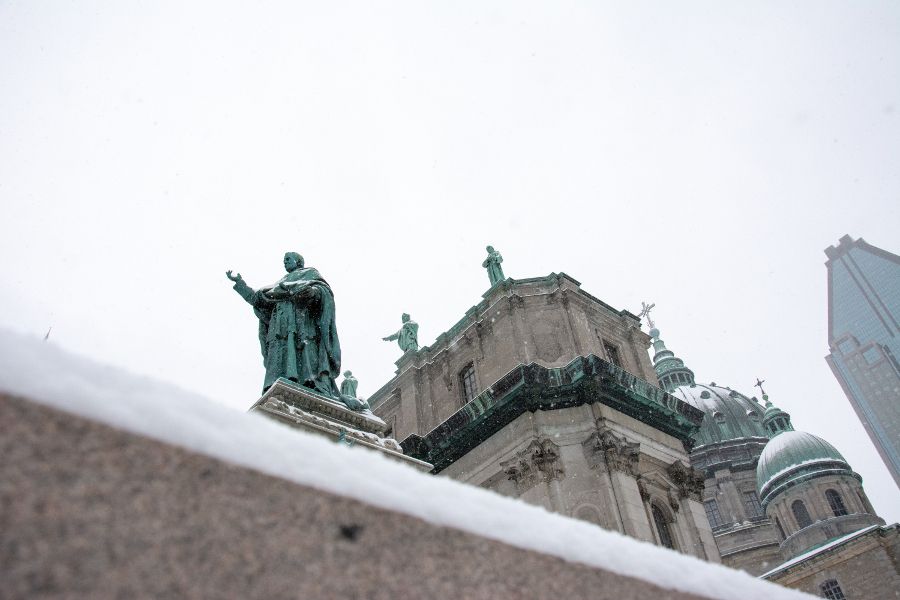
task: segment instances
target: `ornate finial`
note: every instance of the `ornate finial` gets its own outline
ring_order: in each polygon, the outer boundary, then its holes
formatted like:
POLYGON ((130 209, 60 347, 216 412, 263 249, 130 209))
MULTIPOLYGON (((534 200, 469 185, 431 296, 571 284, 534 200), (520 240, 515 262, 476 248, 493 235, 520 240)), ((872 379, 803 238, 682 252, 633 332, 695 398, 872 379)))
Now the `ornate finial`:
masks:
POLYGON ((655 307, 655 303, 648 304, 642 301, 642 308, 638 316, 641 318, 646 317, 648 325, 652 330, 655 326, 650 316, 650 311, 655 307))
POLYGON ((763 388, 763 383, 765 383, 765 380, 760 380, 762 379, 757 378, 756 383, 753 387, 759 387, 764 401, 768 402, 768 397, 763 388))

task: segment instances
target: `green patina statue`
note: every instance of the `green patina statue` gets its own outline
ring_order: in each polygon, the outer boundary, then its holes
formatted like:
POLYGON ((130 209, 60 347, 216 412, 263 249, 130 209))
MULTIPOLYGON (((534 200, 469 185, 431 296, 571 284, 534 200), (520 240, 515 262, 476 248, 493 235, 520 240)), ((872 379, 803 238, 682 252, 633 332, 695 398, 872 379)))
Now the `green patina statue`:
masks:
POLYGON ((340 389, 342 396, 346 396, 356 398, 358 383, 357 379, 353 376, 351 370, 344 371, 344 378, 341 384, 340 389))
POLYGON ((385 341, 389 341, 398 340, 398 344, 404 353, 417 351, 419 347, 417 339, 418 324, 410 319, 410 315, 403 312, 402 319, 403 324, 400 330, 386 337, 382 338, 385 341))
POLYGON ((266 369, 263 391, 267 390, 280 377, 304 386, 320 394, 340 401, 353 410, 366 410, 367 404, 339 392, 334 378, 340 373, 341 351, 335 324, 335 305, 332 290, 316 269, 304 267, 304 258, 296 252, 286 252, 283 265, 288 273, 273 285, 254 290, 246 284, 240 274, 232 275, 232 270, 225 273, 234 284, 233 289, 252 306, 259 321, 259 339, 266 369))
POLYGON ((490 245, 486 247, 489 256, 483 261, 482 266, 487 269, 490 282, 492 287, 499 282, 505 280, 505 277, 501 265, 503 260, 502 255, 491 246, 490 245))

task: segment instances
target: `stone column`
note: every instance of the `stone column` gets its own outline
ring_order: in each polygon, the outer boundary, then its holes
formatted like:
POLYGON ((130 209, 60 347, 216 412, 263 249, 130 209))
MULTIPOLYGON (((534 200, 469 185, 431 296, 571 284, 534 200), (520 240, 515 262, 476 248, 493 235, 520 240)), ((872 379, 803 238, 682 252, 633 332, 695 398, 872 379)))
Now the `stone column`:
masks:
POLYGON ((700 505, 704 486, 704 477, 702 473, 676 460, 667 469, 667 474, 669 478, 675 485, 677 489, 670 492, 670 506, 681 515, 676 520, 682 535, 685 545, 689 544, 691 548, 684 548, 685 552, 703 558, 716 561, 720 559, 710 532, 708 536, 712 542, 712 549, 707 549, 707 544, 701 535, 701 529, 697 523, 707 523, 703 529, 709 531, 709 526, 704 511, 700 505), (704 521, 697 521, 700 517, 704 521))
POLYGON ((509 480, 513 481, 516 486, 516 496, 520 497, 528 490, 538 484, 546 485, 550 506, 553 511, 562 514, 566 514, 566 508, 561 489, 561 480, 566 476, 560 457, 559 447, 551 440, 547 438, 540 438, 532 441, 526 448, 519 452, 511 459, 501 463, 501 467, 509 480))
POLYGON ((636 482, 640 443, 630 442, 623 436, 618 435, 601 421, 596 431, 583 444, 589 465, 595 468, 604 470, 609 477, 611 494, 615 502, 616 511, 615 520, 621 531, 627 535, 647 541, 654 541, 644 510, 643 502, 636 482))

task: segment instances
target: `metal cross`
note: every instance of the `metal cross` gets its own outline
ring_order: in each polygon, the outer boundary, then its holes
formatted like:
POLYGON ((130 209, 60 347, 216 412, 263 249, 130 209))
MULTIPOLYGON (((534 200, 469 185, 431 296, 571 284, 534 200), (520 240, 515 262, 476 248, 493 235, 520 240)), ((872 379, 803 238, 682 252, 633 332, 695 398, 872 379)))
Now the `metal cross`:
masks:
POLYGON ((755 385, 754 383, 754 387, 759 387, 763 396, 765 396, 766 395, 762 384, 766 381, 764 380, 760 380, 758 377, 755 385))
POLYGON ((650 311, 655 307, 655 303, 649 304, 642 302, 642 309, 639 314, 639 318, 646 317, 650 328, 653 329, 655 326, 650 316, 650 311))

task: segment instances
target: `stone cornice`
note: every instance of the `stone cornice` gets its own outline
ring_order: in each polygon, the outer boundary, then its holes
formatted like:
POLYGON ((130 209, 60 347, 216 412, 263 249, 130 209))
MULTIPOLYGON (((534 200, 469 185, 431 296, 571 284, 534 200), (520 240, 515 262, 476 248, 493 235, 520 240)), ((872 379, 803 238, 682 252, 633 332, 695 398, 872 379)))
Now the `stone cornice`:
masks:
POLYGON ((519 365, 425 436, 411 435, 400 443, 407 454, 434 464, 437 473, 454 462, 525 412, 561 409, 595 403, 605 404, 681 441, 688 450, 703 418, 701 411, 594 355, 576 358, 564 367, 550 369, 537 364, 519 365))

